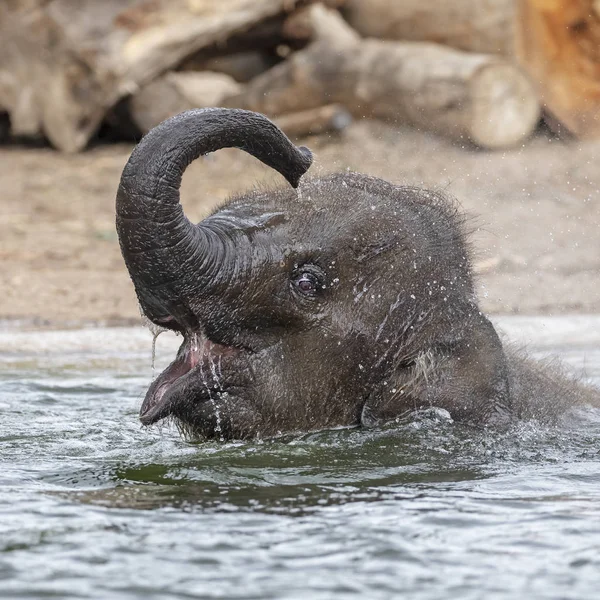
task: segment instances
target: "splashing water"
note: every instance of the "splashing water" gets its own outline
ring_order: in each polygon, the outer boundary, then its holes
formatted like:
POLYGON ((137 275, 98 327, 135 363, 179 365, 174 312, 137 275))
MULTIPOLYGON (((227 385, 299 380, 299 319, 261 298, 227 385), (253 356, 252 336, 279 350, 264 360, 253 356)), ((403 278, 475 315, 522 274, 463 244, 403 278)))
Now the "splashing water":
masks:
MULTIPOLYGON (((219 374, 217 372, 216 366, 214 361, 214 357, 211 351, 212 345, 208 355, 210 371, 215 384, 215 388, 219 390, 217 394, 220 400, 224 396, 224 392, 221 383, 219 374)), ((219 436, 220 441, 223 442, 224 438, 222 431, 220 410, 215 400, 211 397, 212 404, 215 412, 216 425, 215 423, 215 431, 219 436)), ((221 357, 219 354, 219 372, 220 370, 220 365, 221 357)), ((209 394, 210 396, 210 389, 209 394)))
POLYGON ((310 193, 310 188, 306 184, 306 183, 301 180, 296 190, 296 197, 299 202, 312 202, 312 197, 310 193), (305 190, 304 188, 308 188, 305 190))
POLYGON ((221 383, 220 382, 222 375, 222 357, 220 354, 218 357, 217 365, 217 369, 219 386, 221 387, 221 383))
MULTIPOLYGON (((225 441, 222 431, 220 409, 211 391, 211 386, 204 369, 204 357, 207 356, 211 376, 215 381, 215 387, 220 387, 220 381, 217 375, 212 352, 212 344, 208 341, 204 341, 201 351, 200 366, 200 372, 201 380, 208 394, 210 404, 213 408, 215 419, 215 424, 214 431, 218 436, 221 442, 225 441)), ((218 394, 220 398, 222 396, 218 394)))
MULTIPOLYGON (((204 370, 204 359, 207 358, 211 377, 214 383, 214 389, 218 391, 217 395, 219 399, 227 397, 227 393, 223 389, 221 383, 222 372, 221 371, 221 358, 220 354, 216 364, 212 350, 213 345, 210 341, 203 339, 200 342, 198 333, 190 333, 190 348, 193 353, 199 356, 199 364, 201 380, 208 394, 210 402, 213 408, 215 416, 215 432, 218 436, 220 441, 224 443, 224 437, 222 431, 222 424, 219 406, 212 394, 211 387, 212 382, 209 381, 204 370)), ((151 364, 152 374, 152 380, 156 379, 156 342, 158 337, 169 329, 157 325, 151 321, 142 313, 142 320, 145 327, 150 330, 152 337, 151 364)))
POLYGON ((156 363, 156 343, 157 339, 161 333, 169 330, 156 324, 149 320, 143 313, 140 306, 140 310, 142 318, 142 322, 145 327, 149 329, 152 335, 151 360, 152 380, 154 380, 156 376, 155 361, 156 363))
MULTIPOLYGON (((194 353, 198 353, 200 347, 199 344, 198 340, 198 336, 196 333, 192 333, 194 334, 191 334, 191 341, 190 343, 191 349, 194 353)), ((204 351, 204 340, 202 343, 202 352, 200 352, 200 356, 202 356, 204 351)))
MULTIPOLYGON (((210 371, 215 383, 215 388, 220 391, 224 391, 223 390, 220 379, 220 375, 217 373, 217 369, 212 352, 209 352, 209 365, 210 371)), ((219 355, 219 368, 220 366, 220 362, 221 358, 219 355)))

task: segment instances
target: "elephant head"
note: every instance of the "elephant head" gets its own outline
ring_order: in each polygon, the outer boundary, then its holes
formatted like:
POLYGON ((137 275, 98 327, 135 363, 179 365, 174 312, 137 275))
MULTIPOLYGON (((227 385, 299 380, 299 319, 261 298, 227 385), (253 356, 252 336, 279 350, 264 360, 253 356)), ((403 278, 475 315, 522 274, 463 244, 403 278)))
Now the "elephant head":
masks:
POLYGON ((183 342, 175 360, 152 384, 141 407, 141 421, 147 425, 170 416, 201 437, 244 438, 329 427, 373 425, 431 405, 448 409, 454 418, 484 423, 507 419, 510 412, 507 368, 503 348, 492 326, 479 311, 473 289, 463 220, 453 204, 438 193, 394 185, 366 175, 347 173, 303 181, 300 195, 295 189, 312 162, 310 150, 296 147, 263 115, 241 110, 206 109, 186 112, 159 125, 140 142, 125 167, 117 195, 117 226, 122 252, 144 314, 154 323, 183 333, 183 342), (281 173, 292 186, 271 191, 256 191, 233 199, 196 225, 186 219, 178 199, 183 171, 197 156, 225 147, 241 148, 281 173))

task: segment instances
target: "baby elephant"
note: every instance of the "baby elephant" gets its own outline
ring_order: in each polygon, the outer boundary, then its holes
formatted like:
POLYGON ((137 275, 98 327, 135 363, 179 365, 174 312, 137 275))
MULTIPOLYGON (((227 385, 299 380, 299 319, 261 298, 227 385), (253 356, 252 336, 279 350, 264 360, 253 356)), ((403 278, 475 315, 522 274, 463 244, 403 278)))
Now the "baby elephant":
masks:
POLYGON ((204 109, 185 112, 157 126, 137 146, 124 169, 117 196, 117 227, 122 252, 144 314, 155 324, 183 333, 183 342, 173 363, 152 383, 141 408, 140 419, 147 426, 171 415, 187 430, 203 438, 247 438, 341 426, 373 426, 431 406, 445 408, 454 419, 479 424, 505 424, 517 417, 556 414, 563 405, 597 400, 598 393, 521 357, 508 355, 489 320, 480 312, 474 290, 463 218, 452 203, 438 193, 411 187, 397 186, 366 175, 345 173, 299 182, 313 161, 309 149, 295 146, 266 116, 243 110, 204 109), (228 146, 244 150, 281 173, 292 187, 269 191, 255 191, 229 201, 196 226, 187 219, 180 204, 179 189, 184 170, 196 157, 228 146))

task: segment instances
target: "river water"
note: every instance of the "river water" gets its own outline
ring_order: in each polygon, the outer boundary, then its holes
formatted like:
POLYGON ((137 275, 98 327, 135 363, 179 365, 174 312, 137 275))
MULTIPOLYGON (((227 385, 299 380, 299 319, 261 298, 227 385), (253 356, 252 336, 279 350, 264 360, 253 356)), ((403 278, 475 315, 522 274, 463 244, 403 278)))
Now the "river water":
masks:
MULTIPOLYGON (((596 599, 600 597, 600 411, 582 410, 552 429, 524 422, 502 435, 455 425, 434 411, 408 423, 376 431, 338 430, 262 442, 186 444, 172 428, 140 428, 136 413, 152 376, 150 362, 151 335, 141 329, 90 329, 62 332, 0 331, 0 598, 178 598, 290 598, 533 599, 596 599)), ((555 353, 600 386, 600 317, 499 319, 500 328, 538 354, 555 353)), ((179 340, 165 335, 158 338, 158 369, 171 360, 179 340)))

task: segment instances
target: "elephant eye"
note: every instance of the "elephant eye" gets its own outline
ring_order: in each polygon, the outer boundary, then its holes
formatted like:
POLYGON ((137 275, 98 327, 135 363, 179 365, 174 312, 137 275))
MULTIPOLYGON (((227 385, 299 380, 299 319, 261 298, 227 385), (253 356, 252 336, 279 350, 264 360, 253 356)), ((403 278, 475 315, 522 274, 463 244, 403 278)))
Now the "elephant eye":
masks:
POLYGON ((318 285, 317 279, 312 273, 304 272, 297 278, 296 283, 297 286, 300 291, 306 294, 315 293, 318 285))
POLYGON ((294 289, 303 296, 308 297, 315 297, 324 287, 325 275, 318 266, 309 264, 299 267, 292 276, 292 284, 294 289))

